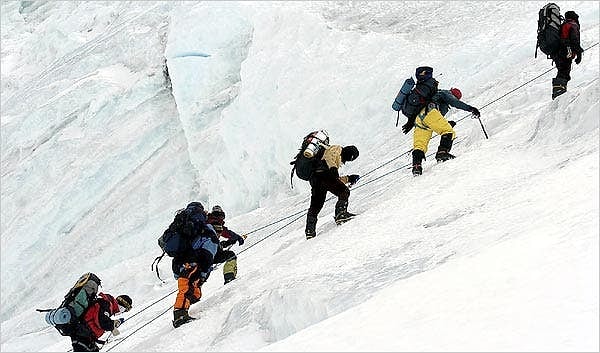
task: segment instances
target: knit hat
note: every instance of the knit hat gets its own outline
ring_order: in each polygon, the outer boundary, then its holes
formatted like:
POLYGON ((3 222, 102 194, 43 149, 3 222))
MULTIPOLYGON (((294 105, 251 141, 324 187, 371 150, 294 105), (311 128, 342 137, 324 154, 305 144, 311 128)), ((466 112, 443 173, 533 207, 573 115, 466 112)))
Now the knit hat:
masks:
POLYGON ((450 91, 456 98, 460 100, 462 96, 462 92, 457 88, 451 88, 450 91))
POLYGON ((342 148, 341 156, 342 162, 352 161, 356 159, 359 155, 359 151, 358 150, 355 146, 351 145, 350 146, 346 146, 342 148))
POLYGON ((186 207, 189 211, 198 212, 203 212, 204 210, 204 209, 203 205, 199 202, 190 202, 186 207))
POLYGON ((132 306, 132 299, 127 295, 120 295, 116 297, 116 300, 119 305, 120 306, 124 308, 126 313, 127 312, 130 311, 132 306))
POLYGON ((211 215, 216 217, 219 218, 225 218, 225 214, 221 207, 218 205, 213 206, 211 214, 211 215))
POLYGON ((571 19, 577 21, 578 21, 579 16, 573 11, 567 11, 564 16, 566 20, 567 19, 571 19))

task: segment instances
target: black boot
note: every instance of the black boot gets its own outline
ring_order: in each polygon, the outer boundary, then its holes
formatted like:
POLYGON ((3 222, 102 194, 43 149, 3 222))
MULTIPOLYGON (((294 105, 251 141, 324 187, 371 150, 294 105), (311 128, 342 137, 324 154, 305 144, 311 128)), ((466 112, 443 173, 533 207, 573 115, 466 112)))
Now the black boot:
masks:
POLYGON ((452 135, 450 132, 449 134, 445 134, 441 136, 440 143, 438 150, 435 157, 437 162, 442 162, 455 158, 455 156, 449 153, 452 147, 452 135))
POLYGON ((412 152, 413 162, 412 166, 412 170, 413 176, 422 175, 422 162, 425 158, 425 154, 423 151, 416 149, 415 148, 412 152))
POLYGON ((174 328, 178 328, 180 326, 193 320, 195 320, 195 318, 190 317, 188 313, 188 310, 184 309, 177 309, 172 313, 174 313, 174 317, 173 324, 174 328))
POLYGON ((348 202, 344 201, 338 200, 335 207, 335 217, 334 217, 336 224, 340 225, 341 224, 346 222, 353 218, 356 215, 347 211, 348 202))
POLYGON ((226 284, 232 281, 236 278, 234 274, 232 273, 228 273, 224 274, 224 284, 226 284))
POLYGON ((314 238, 316 235, 316 229, 317 217, 312 215, 307 215, 307 219, 305 231, 306 238, 309 239, 314 238))
POLYGON ((554 78, 552 81, 553 88, 552 93, 552 100, 553 100, 560 95, 566 92, 567 90, 567 80, 560 78, 554 78))

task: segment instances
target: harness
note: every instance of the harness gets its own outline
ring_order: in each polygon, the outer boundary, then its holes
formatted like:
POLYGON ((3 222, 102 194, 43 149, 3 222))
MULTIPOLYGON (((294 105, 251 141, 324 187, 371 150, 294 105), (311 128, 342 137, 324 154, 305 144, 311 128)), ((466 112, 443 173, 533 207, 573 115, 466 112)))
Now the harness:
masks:
POLYGON ((437 103, 432 102, 427 105, 427 106, 423 108, 417 116, 415 120, 415 127, 418 128, 425 130, 431 130, 431 129, 424 121, 425 117, 429 114, 429 112, 435 109, 439 110, 439 107, 437 103))

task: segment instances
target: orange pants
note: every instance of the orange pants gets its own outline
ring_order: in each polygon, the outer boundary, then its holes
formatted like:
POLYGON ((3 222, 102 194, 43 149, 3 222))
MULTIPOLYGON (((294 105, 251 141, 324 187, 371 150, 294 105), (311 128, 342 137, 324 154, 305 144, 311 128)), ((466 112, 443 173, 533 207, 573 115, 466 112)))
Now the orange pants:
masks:
POLYGON ((177 280, 178 286, 178 291, 174 307, 175 310, 180 309, 189 309, 190 305, 199 301, 202 295, 201 288, 202 283, 200 278, 198 266, 185 263, 184 265, 184 270, 177 280))

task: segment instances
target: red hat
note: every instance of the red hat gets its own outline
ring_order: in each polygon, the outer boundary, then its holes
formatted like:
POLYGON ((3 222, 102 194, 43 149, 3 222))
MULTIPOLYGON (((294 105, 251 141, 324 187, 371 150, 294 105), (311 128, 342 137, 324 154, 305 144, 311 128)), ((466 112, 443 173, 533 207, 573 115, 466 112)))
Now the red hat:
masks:
POLYGON ((460 100, 462 96, 462 92, 457 88, 451 88, 450 91, 456 98, 460 100))

